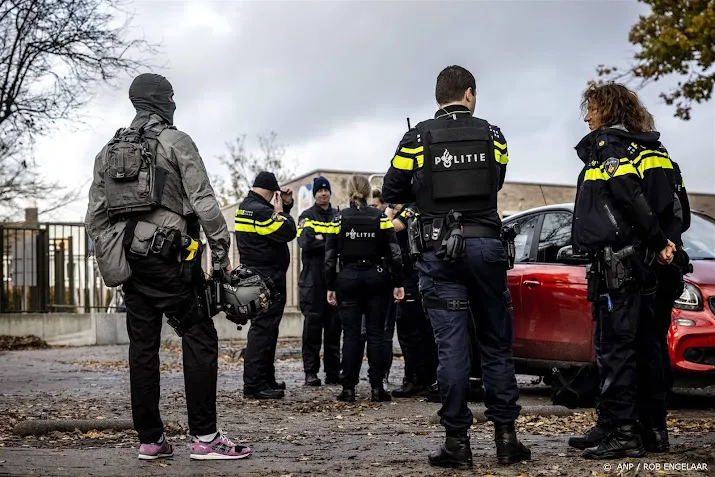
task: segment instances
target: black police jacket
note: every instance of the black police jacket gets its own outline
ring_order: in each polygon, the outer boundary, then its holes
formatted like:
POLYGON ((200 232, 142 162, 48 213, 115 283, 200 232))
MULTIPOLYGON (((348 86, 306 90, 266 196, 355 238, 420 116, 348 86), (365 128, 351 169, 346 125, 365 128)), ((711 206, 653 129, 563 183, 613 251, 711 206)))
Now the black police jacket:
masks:
POLYGON ((402 257, 393 224, 380 209, 367 206, 366 201, 358 205, 353 204, 348 208, 343 210, 334 218, 333 223, 336 233, 327 235, 325 257, 325 273, 328 290, 335 291, 338 263, 341 258, 340 235, 345 234, 349 236, 351 232, 342 228, 343 218, 360 217, 373 217, 379 220, 379 233, 375 238, 376 243, 375 252, 372 257, 364 258, 378 264, 384 259, 387 263, 393 286, 398 288, 403 286, 403 280, 402 257))
POLYGON ((690 216, 689 204, 679 169, 671 159, 666 149, 659 140, 661 134, 656 131, 637 133, 618 128, 610 128, 608 133, 627 145, 627 157, 633 164, 641 178, 643 192, 652 210, 658 218, 659 226, 669 240, 678 245, 682 243, 681 238, 686 217, 689 226, 690 216))
POLYGON ((579 252, 597 252, 608 246, 618 249, 631 244, 642 242, 655 253, 659 253, 667 244, 666 236, 660 227, 658 218, 654 213, 643 192, 643 181, 636 167, 629 157, 628 144, 620 135, 614 134, 612 128, 593 131, 584 137, 575 148, 579 157, 585 165, 578 178, 572 229, 574 248, 579 252))
POLYGON ((250 191, 247 196, 239 205, 235 214, 235 233, 240 262, 248 266, 269 267, 285 271, 289 268, 290 258, 288 243, 296 237, 296 228, 295 221, 289 213, 293 203, 284 206, 284 212, 279 213, 275 211, 273 205, 257 193, 250 191))
MULTIPOLYGON (((386 202, 403 204, 416 202, 416 196, 425 193, 426 188, 425 174, 423 170, 424 162, 424 149, 416 126, 405 133, 399 144, 383 181, 382 195, 386 202)), ((508 160, 508 152, 506 140, 498 127, 490 124, 489 130, 493 144, 493 156, 496 163, 494 167, 498 168, 498 191, 503 186, 508 160)), ((501 228, 501 222, 495 202, 492 207, 476 212, 471 212, 463 215, 464 222, 478 224, 496 228, 501 228)), ((473 116, 467 107, 460 105, 452 105, 441 109, 435 113, 435 119, 442 121, 462 121, 473 116)), ((423 214, 422 218, 428 218, 428 214, 423 214)))
POLYGON ((297 233, 298 244, 301 249, 302 266, 300 283, 317 285, 324 282, 325 243, 328 235, 337 233, 337 229, 334 225, 333 221, 338 211, 330 205, 326 210, 315 204, 301 213, 298 220, 297 233), (323 239, 316 238, 319 234, 323 239))

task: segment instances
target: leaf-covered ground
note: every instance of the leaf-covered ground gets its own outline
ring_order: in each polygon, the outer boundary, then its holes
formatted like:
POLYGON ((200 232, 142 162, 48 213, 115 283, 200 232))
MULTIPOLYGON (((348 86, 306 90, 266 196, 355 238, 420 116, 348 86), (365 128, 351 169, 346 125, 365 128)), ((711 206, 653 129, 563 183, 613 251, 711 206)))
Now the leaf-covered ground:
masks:
MULTIPOLYGON (((582 409, 567 417, 521 416, 517 423, 519 435, 533 451, 533 461, 505 468, 495 465, 492 424, 475 422, 471 434, 475 468, 470 472, 454 472, 428 467, 425 457, 443 441, 443 428, 429 422, 439 406, 417 398, 381 403, 369 403, 369 385, 363 381, 358 388, 358 403, 350 404, 335 401, 339 386, 304 387, 299 340, 282 341, 277 354, 277 375, 289 385, 285 399, 277 401, 244 400, 242 393, 242 343, 221 343, 218 407, 219 424, 234 440, 253 446, 254 456, 241 462, 191 462, 188 458, 188 434, 181 368, 181 348, 174 343, 165 343, 161 349, 162 385, 161 408, 168 438, 176 447, 175 458, 160 462, 139 462, 136 458, 137 439, 135 431, 51 432, 41 436, 19 437, 12 432, 16 422, 31 419, 131 419, 128 382, 127 347, 54 348, 0 353, 0 471, 0 475, 269 475, 281 476, 328 475, 372 476, 463 475, 493 476, 713 475, 715 440, 715 399, 711 395, 693 397, 686 409, 672 411, 669 423, 673 446, 672 454, 605 463, 587 461, 565 444, 568 437, 582 432, 593 424, 593 410, 582 409), (690 470, 674 470, 677 463, 690 465, 690 470), (709 464, 709 472, 692 467, 697 464, 709 464)), ((521 405, 551 404, 543 386, 528 386, 530 377, 522 377, 521 405)), ((403 361, 396 357, 391 372, 393 387, 401 380, 403 361)))

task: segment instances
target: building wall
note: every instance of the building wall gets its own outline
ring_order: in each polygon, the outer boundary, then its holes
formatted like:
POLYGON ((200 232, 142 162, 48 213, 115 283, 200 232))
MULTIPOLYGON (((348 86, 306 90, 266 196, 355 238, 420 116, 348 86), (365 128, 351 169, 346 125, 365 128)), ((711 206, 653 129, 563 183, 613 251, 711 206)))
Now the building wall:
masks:
MULTIPOLYGON (((506 182, 499 194, 498 202, 500 215, 507 215, 538 206, 570 202, 575 199, 575 187, 506 182)), ((291 213, 296 221, 302 209, 313 205, 312 193, 303 186, 311 185, 314 177, 321 175, 327 178, 331 183, 332 195, 331 203, 335 207, 345 208, 348 204, 346 191, 348 179, 354 172, 326 171, 315 171, 283 185, 292 189, 295 203, 291 213)), ((300 251, 296 239, 288 244, 291 254, 291 264, 287 274, 287 311, 295 311, 298 306, 298 282, 300 274, 300 251)), ((715 194, 689 194, 691 207, 715 217, 715 194)), ((230 231, 233 229, 236 205, 222 209, 230 231)), ((240 258, 233 239, 232 242, 232 265, 237 267, 240 258)), ((379 188, 382 184, 382 177, 378 175, 372 179, 373 185, 379 188)), ((362 173, 368 177, 372 173, 362 173)))

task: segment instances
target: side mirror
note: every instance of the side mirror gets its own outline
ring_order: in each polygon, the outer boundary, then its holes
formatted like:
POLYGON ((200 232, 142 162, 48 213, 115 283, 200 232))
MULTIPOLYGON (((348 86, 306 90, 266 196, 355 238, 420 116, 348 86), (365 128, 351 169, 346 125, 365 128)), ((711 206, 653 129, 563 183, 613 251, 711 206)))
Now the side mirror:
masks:
POLYGON ((573 247, 570 245, 560 248, 557 254, 556 261, 560 263, 571 264, 587 264, 591 262, 591 259, 586 255, 573 254, 573 247))

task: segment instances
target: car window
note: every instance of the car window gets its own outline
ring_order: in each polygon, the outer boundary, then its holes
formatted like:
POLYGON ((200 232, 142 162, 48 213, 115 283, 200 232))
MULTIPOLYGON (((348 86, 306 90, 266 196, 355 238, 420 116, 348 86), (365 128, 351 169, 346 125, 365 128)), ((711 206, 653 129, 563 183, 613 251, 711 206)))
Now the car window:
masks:
POLYGON ((520 233, 515 238, 515 263, 527 262, 530 257, 531 244, 532 244, 534 228, 538 221, 539 217, 537 214, 514 221, 520 224, 520 233))
POLYGON ((683 234, 682 239, 684 244, 684 248, 691 260, 715 260, 715 221, 707 216, 692 212, 690 228, 683 234))
POLYGON ((570 245, 571 239, 572 214, 565 212, 553 212, 545 214, 539 237, 538 249, 536 262, 545 263, 557 263, 556 259, 558 251, 565 246, 570 245))

